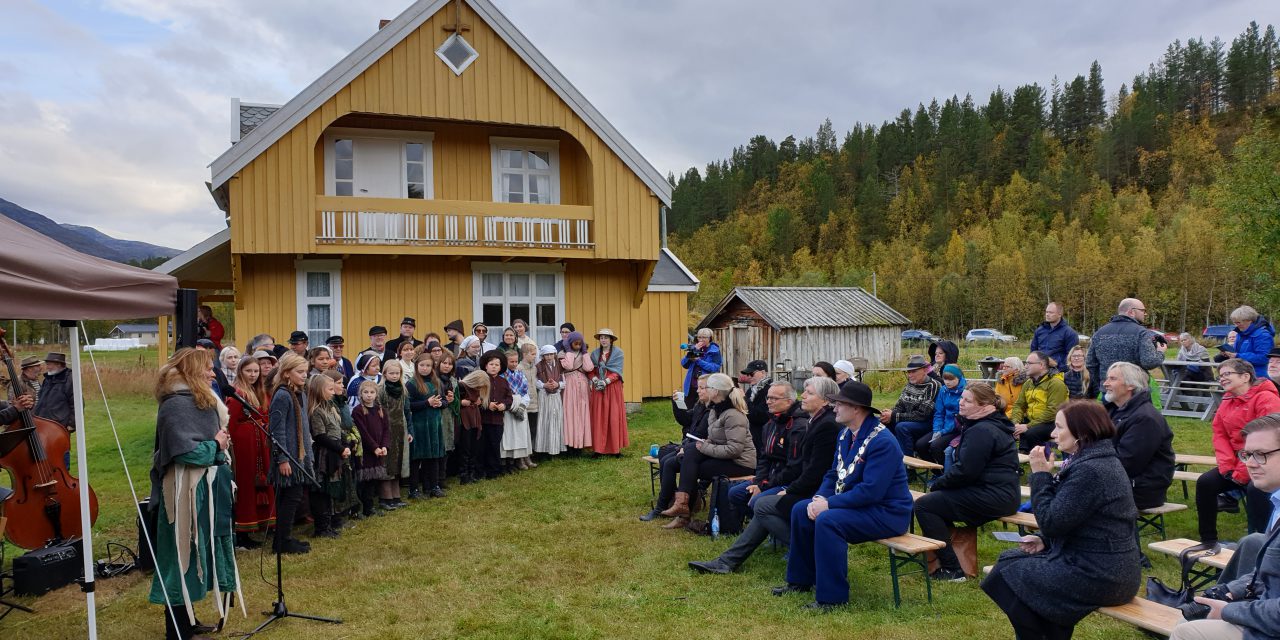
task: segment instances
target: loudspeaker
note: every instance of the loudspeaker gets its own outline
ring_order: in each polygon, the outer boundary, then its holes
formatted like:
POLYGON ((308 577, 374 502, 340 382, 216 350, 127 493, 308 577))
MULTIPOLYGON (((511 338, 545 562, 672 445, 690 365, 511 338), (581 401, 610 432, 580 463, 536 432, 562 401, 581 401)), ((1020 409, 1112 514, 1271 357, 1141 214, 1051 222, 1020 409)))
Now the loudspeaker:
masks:
POLYGON ((138 536, 136 568, 144 572, 152 572, 155 567, 155 562, 146 536, 149 536, 152 544, 156 542, 156 513, 150 509, 149 497, 139 502, 139 507, 143 516, 137 521, 138 536))
POLYGON ((14 559, 12 568, 13 572, 14 593, 20 596, 39 595, 75 582, 83 577, 83 565, 80 553, 82 546, 80 540, 75 540, 48 547, 34 550, 14 559))
POLYGON ((197 325, 198 304, 197 289, 177 289, 177 303, 174 319, 175 341, 176 348, 194 347, 198 338, 197 325))

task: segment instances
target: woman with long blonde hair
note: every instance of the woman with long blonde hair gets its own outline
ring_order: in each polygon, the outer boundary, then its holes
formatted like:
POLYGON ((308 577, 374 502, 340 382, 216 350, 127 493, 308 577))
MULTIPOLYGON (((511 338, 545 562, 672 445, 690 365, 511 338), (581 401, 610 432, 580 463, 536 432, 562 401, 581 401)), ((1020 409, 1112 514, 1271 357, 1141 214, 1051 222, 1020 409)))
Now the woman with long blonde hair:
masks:
POLYGON ((277 519, 273 550, 285 553, 308 553, 311 545, 291 537, 293 522, 305 488, 315 482, 312 438, 309 422, 309 407, 304 392, 309 366, 308 360, 295 353, 285 353, 276 367, 277 377, 270 404, 269 429, 272 437, 290 456, 273 449, 274 458, 270 476, 276 489, 277 519), (295 468, 289 457, 298 462, 301 468, 295 468))
POLYGON ((708 434, 705 440, 694 442, 694 447, 687 447, 681 461, 679 483, 672 506, 660 514, 674 519, 666 528, 679 528, 687 524, 690 513, 690 498, 697 489, 698 479, 708 480, 720 475, 735 477, 751 475, 755 472, 756 454, 746 415, 748 409, 744 393, 727 374, 717 373, 709 375, 706 383, 709 406, 708 434))
POLYGON ((202 599, 212 590, 219 617, 225 617, 226 605, 222 594, 238 591, 239 580, 235 563, 231 511, 218 505, 231 505, 231 474, 226 465, 230 437, 224 427, 227 421, 226 408, 213 393, 214 364, 211 352, 182 348, 160 370, 154 393, 157 401, 156 444, 150 476, 152 484, 150 504, 156 515, 155 558, 156 570, 149 596, 151 603, 166 605, 166 631, 169 637, 190 637, 197 621, 191 604, 202 599))

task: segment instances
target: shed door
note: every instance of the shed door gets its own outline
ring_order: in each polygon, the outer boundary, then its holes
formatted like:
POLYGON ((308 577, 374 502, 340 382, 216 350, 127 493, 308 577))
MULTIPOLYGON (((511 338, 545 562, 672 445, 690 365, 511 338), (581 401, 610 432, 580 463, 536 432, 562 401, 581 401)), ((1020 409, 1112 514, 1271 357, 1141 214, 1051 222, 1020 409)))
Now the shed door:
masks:
POLYGON ((730 355, 726 360, 725 372, 736 378, 749 362, 753 360, 767 358, 767 353, 762 341, 762 332, 759 327, 751 326, 733 326, 726 329, 730 344, 726 345, 730 355))

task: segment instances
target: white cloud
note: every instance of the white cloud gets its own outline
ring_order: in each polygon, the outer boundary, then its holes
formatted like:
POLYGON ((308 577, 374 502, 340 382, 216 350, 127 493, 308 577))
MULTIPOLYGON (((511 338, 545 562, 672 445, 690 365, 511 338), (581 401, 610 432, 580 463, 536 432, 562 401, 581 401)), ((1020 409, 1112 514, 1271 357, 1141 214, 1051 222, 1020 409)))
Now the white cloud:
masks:
MULTIPOLYGON (((810 136, 825 116, 842 132, 858 121, 877 123, 921 102, 969 93, 981 104, 992 89, 1083 74, 1095 58, 1102 64, 1109 93, 1154 61, 1174 38, 1221 36, 1228 43, 1257 12, 1257 6, 1240 0, 1182 7, 1176 12, 1155 1, 1120 3, 1093 0, 1062 6, 1022 3, 1001 7, 974 4, 846 2, 779 3, 754 0, 588 2, 584 0, 496 0, 502 10, 664 175, 721 158, 754 134, 810 136)), ((223 220, 205 189, 208 163, 227 147, 229 97, 258 102, 285 102, 372 34, 379 18, 395 18, 409 0, 371 0, 355 3, 332 0, 64 0, 46 5, 30 0, 9 0, 0 23, 0 196, 64 222, 92 225, 114 235, 185 248, 221 228, 223 220)))

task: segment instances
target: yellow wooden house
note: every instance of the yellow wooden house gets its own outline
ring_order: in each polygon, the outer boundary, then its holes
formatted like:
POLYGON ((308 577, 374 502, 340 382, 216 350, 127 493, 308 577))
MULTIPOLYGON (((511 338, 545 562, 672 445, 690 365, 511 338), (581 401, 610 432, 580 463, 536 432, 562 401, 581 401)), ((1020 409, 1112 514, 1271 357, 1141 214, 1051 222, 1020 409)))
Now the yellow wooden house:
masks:
POLYGON ((488 0, 419 0, 286 104, 277 106, 232 101, 232 146, 212 162, 210 191, 227 216, 230 227, 160 267, 209 300, 234 300, 237 343, 264 331, 281 340, 295 329, 305 330, 314 345, 335 334, 343 334, 350 354, 366 344, 371 325, 386 325, 394 336, 403 315, 416 317, 419 337, 456 318, 500 328, 519 318, 527 320, 539 345, 556 341, 561 322, 572 322, 588 336, 604 326, 617 332, 626 355, 625 388, 627 402, 668 394, 680 386, 679 345, 687 336, 687 297, 699 283, 662 241, 671 188, 665 179, 488 0))

